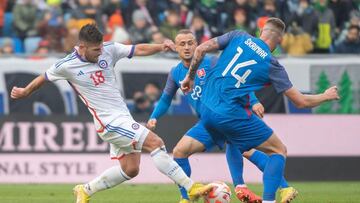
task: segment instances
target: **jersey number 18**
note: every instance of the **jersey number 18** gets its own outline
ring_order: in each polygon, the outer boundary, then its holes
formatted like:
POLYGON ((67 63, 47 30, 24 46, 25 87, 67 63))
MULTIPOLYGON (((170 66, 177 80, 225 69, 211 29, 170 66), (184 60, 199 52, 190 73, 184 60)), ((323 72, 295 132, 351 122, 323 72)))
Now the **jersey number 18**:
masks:
POLYGON ((96 71, 94 75, 93 72, 90 76, 90 77, 93 81, 94 85, 97 86, 102 83, 104 83, 105 79, 103 75, 102 71, 96 71))
MULTIPOLYGON (((244 67, 253 65, 258 63, 254 60, 249 60, 237 64, 233 69, 231 72, 231 74, 237 81, 237 83, 235 85, 236 88, 239 88, 242 83, 243 85, 246 81, 246 78, 250 75, 252 71, 250 69, 246 70, 244 74, 241 76, 236 73, 239 69, 244 67)), ((243 53, 243 49, 239 47, 237 48, 237 52, 230 62, 227 66, 225 70, 223 71, 222 76, 225 77, 226 75, 230 70, 233 66, 234 64, 241 55, 243 53)))

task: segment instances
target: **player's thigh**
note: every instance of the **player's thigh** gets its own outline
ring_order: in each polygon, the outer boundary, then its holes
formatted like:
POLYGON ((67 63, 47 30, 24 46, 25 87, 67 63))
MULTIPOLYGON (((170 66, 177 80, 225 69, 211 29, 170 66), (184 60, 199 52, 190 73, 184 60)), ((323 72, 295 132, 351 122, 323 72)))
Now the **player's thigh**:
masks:
POLYGON ((119 161, 122 169, 128 176, 133 177, 137 176, 139 172, 140 161, 141 157, 141 153, 131 153, 129 154, 125 154, 119 161))
POLYGON ((149 130, 140 124, 136 122, 131 116, 127 116, 116 119, 106 126, 104 132, 98 135, 105 141, 110 143, 110 154, 112 159, 121 159, 124 155, 133 153, 137 153, 141 152, 143 143, 148 135, 149 130))
POLYGON ((205 145, 199 141, 187 135, 184 135, 178 142, 173 150, 173 156, 177 158, 186 158, 195 153, 205 151, 205 145))
POLYGON ((257 147, 255 148, 257 149, 264 152, 264 153, 271 154, 281 154, 286 157, 287 153, 286 147, 282 142, 276 135, 274 132, 268 139, 257 147))
POLYGON ((142 145, 142 150, 146 151, 147 152, 151 152, 160 147, 162 147, 164 146, 164 142, 163 141, 158 135, 151 131, 149 131, 148 134, 145 139, 142 145))

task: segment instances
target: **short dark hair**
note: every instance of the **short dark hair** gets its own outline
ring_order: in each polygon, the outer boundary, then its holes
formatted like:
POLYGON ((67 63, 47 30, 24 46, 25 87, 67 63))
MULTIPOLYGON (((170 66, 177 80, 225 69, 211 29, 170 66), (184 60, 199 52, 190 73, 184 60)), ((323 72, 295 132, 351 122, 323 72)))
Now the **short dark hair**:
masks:
POLYGON ((80 31, 79 34, 79 40, 84 42, 91 43, 101 43, 103 40, 103 35, 100 31, 95 24, 88 24, 84 26, 83 26, 80 31))
POLYGON ((352 25, 347 29, 349 30, 356 29, 359 33, 360 31, 360 27, 356 25, 352 25))
POLYGON ((276 28, 281 32, 283 33, 285 30, 286 26, 285 24, 281 19, 272 17, 268 19, 265 24, 270 24, 274 26, 276 28))

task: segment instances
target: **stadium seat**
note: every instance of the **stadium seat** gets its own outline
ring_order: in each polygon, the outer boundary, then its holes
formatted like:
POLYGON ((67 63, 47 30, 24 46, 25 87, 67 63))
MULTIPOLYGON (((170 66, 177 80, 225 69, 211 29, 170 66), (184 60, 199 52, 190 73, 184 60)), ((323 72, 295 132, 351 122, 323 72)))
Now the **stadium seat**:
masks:
POLYGON ((42 38, 40 37, 29 37, 24 40, 25 53, 34 53, 38 47, 39 43, 40 42, 42 38))
POLYGON ((13 20, 13 16, 12 13, 8 12, 6 14, 5 12, 4 18, 3 35, 5 37, 11 37, 15 36, 13 29, 13 25, 12 24, 13 20))
POLYGON ((14 47, 14 53, 24 53, 24 47, 23 43, 19 38, 15 37, 11 38, 13 39, 14 47))

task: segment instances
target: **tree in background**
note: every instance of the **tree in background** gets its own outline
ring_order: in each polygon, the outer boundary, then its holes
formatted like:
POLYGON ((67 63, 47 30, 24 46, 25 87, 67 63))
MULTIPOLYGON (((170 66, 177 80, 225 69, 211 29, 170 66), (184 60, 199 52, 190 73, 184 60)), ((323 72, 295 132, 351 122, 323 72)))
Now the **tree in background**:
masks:
MULTIPOLYGON (((324 92, 324 91, 330 87, 330 83, 326 74, 324 71, 322 71, 319 76, 319 78, 316 84, 317 85, 317 89, 316 93, 320 94, 324 92)), ((328 113, 332 113, 332 102, 326 102, 322 104, 317 108, 316 108, 315 112, 317 113, 324 114, 328 113)))
POLYGON ((339 96, 340 96, 338 113, 347 114, 355 113, 352 107, 353 105, 353 92, 351 87, 352 83, 350 79, 349 75, 347 71, 345 71, 342 75, 339 86, 339 96))

